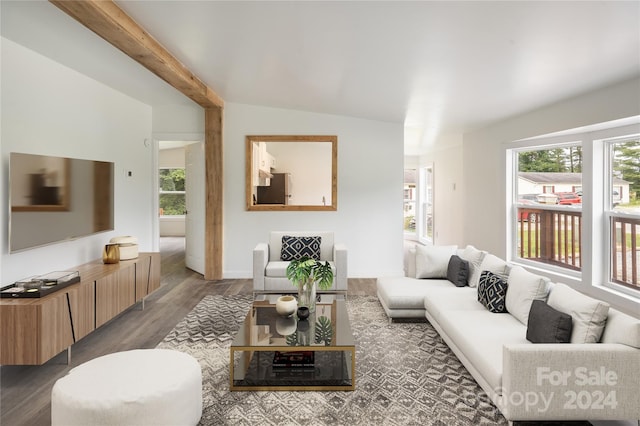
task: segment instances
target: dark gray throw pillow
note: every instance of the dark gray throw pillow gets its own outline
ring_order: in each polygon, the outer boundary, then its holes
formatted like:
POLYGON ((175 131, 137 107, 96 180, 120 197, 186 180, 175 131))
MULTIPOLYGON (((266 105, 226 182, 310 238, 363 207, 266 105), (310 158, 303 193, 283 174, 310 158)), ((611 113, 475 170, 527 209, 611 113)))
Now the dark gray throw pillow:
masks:
POLYGON ((489 271, 482 271, 479 281, 477 292, 478 301, 486 307, 491 313, 503 313, 507 312, 506 307, 506 297, 508 286, 507 281, 500 276, 489 271))
POLYGON ((321 237, 319 236, 304 237, 288 236, 284 235, 282 238, 281 261, 286 261, 297 260, 304 256, 306 256, 319 261, 321 252, 320 248, 321 244, 321 237))
POLYGON ((463 287, 468 285, 469 263, 465 260, 456 255, 452 255, 449 261, 447 271, 447 279, 451 282, 458 287, 463 287))
POLYGON ((542 300, 533 300, 528 319, 528 323, 526 335, 527 340, 533 343, 569 343, 571 338, 572 326, 572 319, 570 315, 561 312, 551 307, 542 300))

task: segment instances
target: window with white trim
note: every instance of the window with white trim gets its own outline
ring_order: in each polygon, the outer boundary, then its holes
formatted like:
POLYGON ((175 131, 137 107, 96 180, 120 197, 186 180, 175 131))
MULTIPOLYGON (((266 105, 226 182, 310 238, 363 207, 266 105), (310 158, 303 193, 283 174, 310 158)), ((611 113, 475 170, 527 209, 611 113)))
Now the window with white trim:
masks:
POLYGON ((574 192, 574 188, 582 185, 582 146, 578 143, 573 143, 514 150, 514 213, 513 217, 516 243, 515 258, 576 271, 581 271, 582 217, 582 196, 574 192))
POLYGON ((605 144, 607 163, 607 178, 603 196, 605 208, 605 225, 608 229, 609 242, 608 247, 609 262, 608 275, 608 284, 615 287, 622 286, 622 290, 629 289, 640 292, 640 134, 619 139, 605 140, 605 144))
POLYGON ((421 178, 421 217, 420 238, 422 242, 433 243, 434 237, 434 183, 434 173, 433 164, 425 167, 421 168, 420 178, 421 178))

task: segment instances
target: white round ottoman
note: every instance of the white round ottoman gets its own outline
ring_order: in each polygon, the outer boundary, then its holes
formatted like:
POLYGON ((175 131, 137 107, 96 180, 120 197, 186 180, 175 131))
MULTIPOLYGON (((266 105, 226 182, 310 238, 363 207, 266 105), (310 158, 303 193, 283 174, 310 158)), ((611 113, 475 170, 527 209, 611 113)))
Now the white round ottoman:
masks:
POLYGON ((110 425, 195 425, 199 422, 202 412, 202 377, 200 365, 195 358, 183 352, 161 349, 148 349, 114 353, 91 360, 74 368, 65 376, 56 381, 53 387, 51 409, 53 425, 65 426, 110 425))

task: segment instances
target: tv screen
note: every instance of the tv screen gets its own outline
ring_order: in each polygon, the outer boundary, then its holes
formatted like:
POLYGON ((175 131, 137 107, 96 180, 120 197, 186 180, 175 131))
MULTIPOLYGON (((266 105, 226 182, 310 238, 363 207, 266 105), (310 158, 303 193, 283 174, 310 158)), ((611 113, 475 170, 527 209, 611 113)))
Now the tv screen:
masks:
POLYGON ((9 166, 10 206, 9 246, 10 252, 14 252, 76 238, 114 229, 114 163, 108 162, 19 153, 10 153, 10 162, 9 166))

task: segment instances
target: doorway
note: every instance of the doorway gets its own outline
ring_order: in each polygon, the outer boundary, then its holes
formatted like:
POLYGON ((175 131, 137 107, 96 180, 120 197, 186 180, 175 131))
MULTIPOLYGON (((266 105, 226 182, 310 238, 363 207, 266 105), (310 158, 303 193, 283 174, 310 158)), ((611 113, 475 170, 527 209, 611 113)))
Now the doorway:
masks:
POLYGON ((204 248, 205 220, 204 187, 205 182, 204 151, 204 143, 200 141, 158 141, 158 193, 159 237, 184 237, 185 257, 185 263, 186 267, 204 275, 204 261, 205 255, 204 248))

